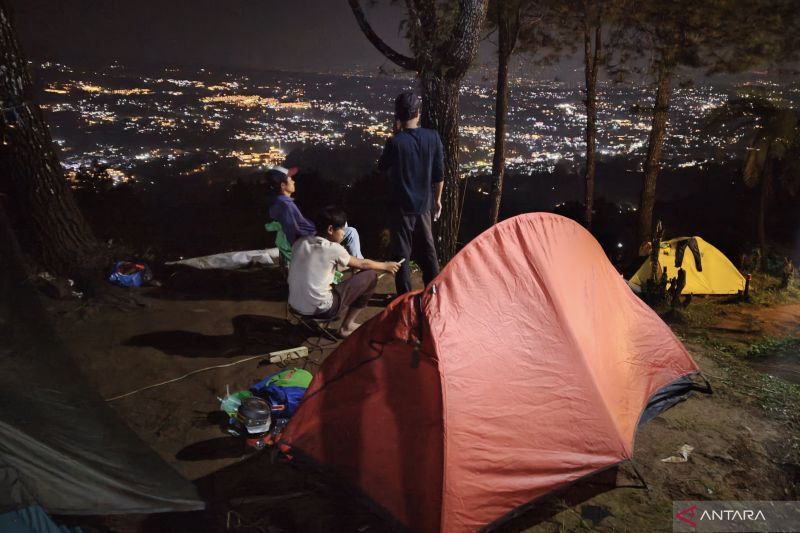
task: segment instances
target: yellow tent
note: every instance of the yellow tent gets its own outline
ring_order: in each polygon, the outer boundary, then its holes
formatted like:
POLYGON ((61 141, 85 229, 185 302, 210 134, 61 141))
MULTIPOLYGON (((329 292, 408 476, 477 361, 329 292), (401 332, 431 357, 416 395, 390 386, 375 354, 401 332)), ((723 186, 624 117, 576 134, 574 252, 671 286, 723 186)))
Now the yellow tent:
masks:
MULTIPOLYGON (((683 268, 686 272, 686 285, 681 294, 734 294, 744 290, 745 279, 727 257, 716 248, 701 238, 694 236, 701 260, 702 271, 698 271, 697 264, 690 247, 685 244, 681 267, 676 267, 676 255, 680 242, 687 241, 688 237, 680 237, 662 243, 659 255, 659 272, 666 266, 668 279, 677 277, 678 268, 683 268)), ((649 256, 644 263, 629 281, 634 285, 641 287, 651 275, 651 260, 649 256)))

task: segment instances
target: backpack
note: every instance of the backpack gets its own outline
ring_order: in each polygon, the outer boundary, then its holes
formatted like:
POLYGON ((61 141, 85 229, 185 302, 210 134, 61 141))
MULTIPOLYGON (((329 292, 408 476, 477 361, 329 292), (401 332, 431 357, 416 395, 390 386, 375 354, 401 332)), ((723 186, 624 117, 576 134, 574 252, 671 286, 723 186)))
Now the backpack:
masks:
POLYGON ((125 261, 116 262, 108 279, 111 283, 126 287, 139 287, 153 279, 153 274, 149 267, 145 264, 125 261))
POLYGON ((311 373, 303 369, 292 368, 283 370, 268 377, 252 386, 250 390, 253 394, 266 400, 271 404, 273 417, 280 419, 288 419, 293 415, 300 403, 313 377, 311 373))

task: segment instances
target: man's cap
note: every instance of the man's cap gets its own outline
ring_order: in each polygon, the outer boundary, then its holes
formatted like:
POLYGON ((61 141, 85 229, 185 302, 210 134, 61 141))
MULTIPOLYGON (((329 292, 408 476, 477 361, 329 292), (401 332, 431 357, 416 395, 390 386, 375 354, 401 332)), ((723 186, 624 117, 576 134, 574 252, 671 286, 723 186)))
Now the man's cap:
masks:
POLYGON ((407 121, 413 118, 419 110, 421 106, 420 98, 412 91, 405 91, 397 96, 395 100, 395 114, 396 118, 403 121, 407 121))
POLYGON ((288 177, 292 177, 298 173, 299 169, 298 167, 291 167, 287 168, 282 166, 273 166, 268 172, 276 171, 282 173, 288 177))

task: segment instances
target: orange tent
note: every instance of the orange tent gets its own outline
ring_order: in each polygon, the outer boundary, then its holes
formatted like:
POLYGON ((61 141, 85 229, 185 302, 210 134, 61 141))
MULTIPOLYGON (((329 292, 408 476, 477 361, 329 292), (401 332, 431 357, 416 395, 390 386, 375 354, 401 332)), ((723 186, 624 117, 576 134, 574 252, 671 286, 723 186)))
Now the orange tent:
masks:
POLYGON ((492 227, 467 245, 424 290, 406 294, 356 331, 325 361, 283 436, 283 452, 310 461, 350 483, 396 521, 397 525, 417 531, 450 533, 476 530, 499 521, 513 510, 568 483, 631 458, 636 430, 641 423, 683 398, 692 390, 691 377, 700 370, 672 331, 628 287, 589 232, 571 220, 556 215, 539 213, 515 217, 492 227))

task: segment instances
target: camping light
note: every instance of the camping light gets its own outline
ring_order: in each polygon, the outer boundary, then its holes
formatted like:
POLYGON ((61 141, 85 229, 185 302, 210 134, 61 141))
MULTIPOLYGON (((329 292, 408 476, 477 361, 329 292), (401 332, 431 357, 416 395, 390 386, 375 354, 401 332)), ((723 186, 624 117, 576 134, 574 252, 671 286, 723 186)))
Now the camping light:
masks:
POLYGON ((263 435, 269 432, 271 424, 271 408, 268 402, 255 396, 243 398, 237 413, 237 420, 242 427, 246 430, 247 436, 253 437, 263 435))

